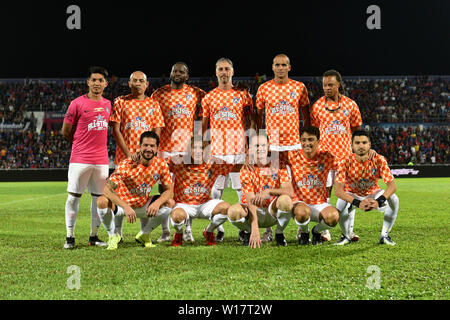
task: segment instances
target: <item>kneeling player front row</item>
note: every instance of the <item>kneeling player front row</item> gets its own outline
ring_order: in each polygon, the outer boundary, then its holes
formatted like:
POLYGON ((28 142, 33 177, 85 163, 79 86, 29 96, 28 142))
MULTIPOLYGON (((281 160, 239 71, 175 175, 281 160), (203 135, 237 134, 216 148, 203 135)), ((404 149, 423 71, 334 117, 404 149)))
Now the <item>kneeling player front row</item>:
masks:
POLYGON ((397 216, 399 205, 394 178, 384 157, 378 154, 368 157, 371 146, 369 134, 364 131, 354 131, 352 139, 353 154, 338 162, 332 154, 318 149, 320 134, 318 127, 309 126, 301 129, 300 134, 302 149, 269 154, 268 140, 264 134, 254 135, 249 139, 248 158, 244 164, 226 164, 215 159, 205 160, 202 137, 193 137, 185 155, 165 161, 157 156, 160 137, 155 133, 150 131, 141 134, 139 152, 133 157, 122 161, 107 181, 103 194, 97 201, 99 218, 109 234, 107 250, 116 250, 122 239, 122 225, 124 217, 133 224, 139 217, 142 229, 136 236, 136 241, 147 247, 153 247, 149 234, 168 218, 175 231, 171 246, 181 246, 184 241, 194 241, 189 219, 201 218, 211 220, 203 232, 207 245, 216 245, 214 230, 228 220, 240 230, 239 235, 245 246, 256 248, 261 247, 260 228, 270 228, 276 226, 275 235, 277 246, 287 246, 283 232, 292 218, 301 230, 298 239, 300 245, 321 244, 323 240, 320 232, 335 227, 339 222, 343 237, 335 245, 345 245, 351 242, 355 208, 367 211, 374 209, 385 213, 379 244, 395 245, 389 234, 397 216), (211 190, 217 177, 239 171, 243 197, 239 203, 231 205, 221 199, 210 199, 211 190), (326 182, 330 170, 337 170, 335 193, 338 198, 336 208, 327 202, 326 182), (154 196, 149 195, 156 182, 162 185, 162 194, 154 196), (377 183, 381 177, 388 188, 382 191, 377 183), (312 221, 317 223, 310 231, 308 224, 312 221), (183 237, 183 225, 187 228, 183 237))

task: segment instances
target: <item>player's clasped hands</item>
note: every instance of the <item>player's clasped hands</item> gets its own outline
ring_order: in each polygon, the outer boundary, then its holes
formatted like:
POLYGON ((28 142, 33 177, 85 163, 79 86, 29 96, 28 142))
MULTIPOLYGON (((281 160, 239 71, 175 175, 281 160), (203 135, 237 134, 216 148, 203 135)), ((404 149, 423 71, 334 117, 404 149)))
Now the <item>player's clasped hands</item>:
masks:
POLYGON ((371 198, 367 198, 367 199, 362 200, 360 204, 360 209, 364 210, 365 211, 370 211, 373 209, 379 208, 378 207, 378 202, 375 200, 371 198))

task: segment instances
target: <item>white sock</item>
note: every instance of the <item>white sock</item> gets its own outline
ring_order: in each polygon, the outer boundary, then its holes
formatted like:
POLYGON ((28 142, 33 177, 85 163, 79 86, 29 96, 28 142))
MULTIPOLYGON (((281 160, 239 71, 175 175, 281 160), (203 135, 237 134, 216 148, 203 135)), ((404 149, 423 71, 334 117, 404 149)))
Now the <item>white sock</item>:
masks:
MULTIPOLYGON (((163 232, 166 233, 170 232, 169 222, 170 216, 169 214, 164 221, 163 221, 161 225, 162 229, 163 232)), ((172 210, 169 208, 168 208, 168 209, 172 210)))
POLYGON ((388 206, 385 211, 384 215, 383 226, 381 236, 387 236, 388 234, 391 230, 397 217, 399 206, 399 201, 398 197, 394 194, 386 201, 388 202, 388 206))
POLYGON ((116 212, 114 215, 115 234, 117 234, 121 235, 122 238, 123 236, 123 223, 125 216, 124 209, 118 206, 115 208, 117 208, 116 212))
POLYGON ((192 232, 192 224, 193 220, 189 215, 185 221, 185 231, 188 232, 192 232))
POLYGON ((96 196, 92 196, 91 201, 91 231, 90 236, 96 236, 98 235, 98 231, 100 227, 101 223, 100 219, 98 215, 97 209, 97 201, 98 197, 96 196))
POLYGON ((327 203, 331 204, 331 198, 327 198, 327 203))
POLYGON ((240 203, 242 198, 242 194, 241 189, 237 189, 234 191, 236 191, 238 198, 239 201, 238 202, 240 203))
POLYGON ((221 199, 223 194, 224 189, 218 189, 213 186, 211 193, 211 198, 214 199, 221 199))
POLYGON ((79 208, 79 203, 81 198, 77 197, 72 196, 74 195, 69 194, 66 202, 65 209, 65 217, 66 225, 67 237, 74 237, 74 231, 76 223, 77 215, 79 208))
POLYGON ((209 232, 213 232, 217 227, 225 222, 228 218, 228 216, 226 215, 221 214, 217 214, 212 217, 210 224, 206 227, 206 231, 209 232))
POLYGON ((283 233, 289 222, 292 217, 292 215, 291 211, 282 211, 278 209, 277 212, 277 227, 275 233, 278 234, 283 233))
POLYGON ((315 232, 320 233, 323 231, 327 230, 331 228, 328 224, 327 225, 323 219, 316 225, 315 230, 315 232))
POLYGON ((170 219, 171 225, 173 226, 177 234, 178 233, 183 233, 183 226, 186 220, 183 220, 183 221, 179 223, 175 223, 172 219, 171 217, 170 219))
POLYGON ((294 220, 301 230, 302 233, 309 233, 309 227, 310 217, 306 222, 300 223, 295 219, 294 220))
MULTIPOLYGON (((141 232, 145 234, 147 234, 151 233, 151 232, 165 221, 166 221, 169 216, 170 218, 170 214, 172 210, 173 209, 166 207, 161 207, 155 216, 151 218, 141 218, 141 224, 143 220, 147 220, 146 224, 143 227, 141 232)), ((170 228, 168 231, 170 232, 170 228)))
POLYGON ((116 234, 115 230, 115 226, 113 214, 111 209, 110 208, 106 208, 102 209, 98 208, 97 211, 98 211, 98 215, 109 236, 113 236, 116 234))
POLYGON ((339 223, 342 234, 348 238, 349 239, 351 239, 350 225, 352 221, 351 220, 351 216, 354 216, 355 212, 355 207, 350 213, 348 209, 352 205, 341 199, 338 199, 336 207, 340 213, 339 223))

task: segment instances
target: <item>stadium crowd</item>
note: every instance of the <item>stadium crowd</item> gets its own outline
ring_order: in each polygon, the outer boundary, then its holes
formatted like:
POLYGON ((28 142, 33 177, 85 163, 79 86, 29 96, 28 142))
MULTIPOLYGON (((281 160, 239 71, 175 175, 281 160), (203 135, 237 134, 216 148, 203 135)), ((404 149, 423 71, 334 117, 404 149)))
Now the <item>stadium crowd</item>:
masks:
MULTIPOLYGON (((450 163, 449 142, 450 98, 449 94, 450 84, 447 78, 417 77, 410 77, 399 79, 386 79, 352 78, 344 81, 345 94, 357 102, 362 115, 364 124, 371 127, 374 149, 387 158, 389 164, 415 164, 450 163), (434 124, 424 128, 417 123, 434 124), (391 127, 384 127, 380 124, 389 124, 391 127), (412 124, 406 128, 402 128, 408 123, 412 124)), ((87 88, 84 80, 43 81, 26 79, 22 81, 0 81, 0 124, 18 124, 31 123, 25 130, 16 130, 0 129, 0 169, 31 168, 64 168, 68 166, 70 155, 70 144, 66 141, 58 130, 42 130, 40 134, 35 131, 36 121, 32 111, 65 112, 73 99, 85 93, 87 88)), ((113 101, 115 97, 130 93, 126 79, 111 77, 109 86, 105 92, 105 97, 113 101)), ((247 88, 254 98, 260 84, 267 80, 266 76, 257 75, 253 78, 243 80, 236 77, 235 84, 247 88)), ((315 101, 323 95, 321 78, 311 78, 307 81, 302 79, 308 89, 311 103, 315 101)), ((199 87, 208 92, 217 85, 214 79, 203 78, 190 80, 191 84, 199 87)), ((151 79, 147 94, 151 95, 153 91, 167 83, 168 78, 151 79)), ((115 150, 115 142, 110 134, 109 140, 109 152, 111 161, 115 150)))

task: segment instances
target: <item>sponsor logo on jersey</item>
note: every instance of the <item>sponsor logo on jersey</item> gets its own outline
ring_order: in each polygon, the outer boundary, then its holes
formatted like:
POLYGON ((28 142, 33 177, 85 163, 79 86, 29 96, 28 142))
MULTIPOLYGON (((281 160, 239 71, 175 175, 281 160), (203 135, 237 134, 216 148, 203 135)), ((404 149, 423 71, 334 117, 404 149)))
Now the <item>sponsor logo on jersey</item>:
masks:
POLYGON ((178 118, 185 117, 190 117, 191 115, 191 111, 189 110, 180 103, 178 103, 168 111, 168 117, 178 118))
POLYGON ((137 196, 145 196, 149 194, 152 190, 152 186, 146 183, 142 183, 141 185, 136 188, 130 190, 130 193, 137 196))
POLYGON ((147 123, 146 120, 143 120, 142 117, 138 116, 130 122, 126 123, 125 128, 126 130, 131 129, 135 130, 136 131, 149 131, 150 127, 147 123))
POLYGON ((196 196, 205 195, 209 195, 209 190, 202 185, 202 184, 198 182, 191 186, 185 188, 184 193, 186 195, 192 195, 196 196))
POLYGON ((341 134, 345 134, 347 131, 345 125, 341 124, 339 120, 334 120, 326 127, 325 132, 325 134, 336 134, 334 135, 341 134))
POLYGON ((232 110, 225 106, 224 105, 214 116, 214 118, 217 122, 218 120, 223 121, 227 121, 231 119, 232 120, 237 120, 237 116, 232 110))
POLYGON ((289 113, 294 113, 295 111, 295 110, 288 101, 287 101, 283 99, 271 109, 273 110, 271 111, 272 115, 278 113, 282 115, 289 113))
POLYGON ((376 183, 375 181, 371 181, 363 178, 358 181, 351 184, 350 185, 351 188, 354 189, 368 190, 369 189, 376 185, 376 183))
POLYGON ((319 180, 317 176, 313 174, 310 174, 297 183, 297 186, 300 188, 305 187, 308 189, 318 188, 322 188, 323 187, 323 183, 319 180))
POLYGON ((108 128, 108 123, 105 118, 101 115, 99 115, 95 117, 95 119, 89 124, 88 125, 88 131, 94 130, 96 131, 100 131, 107 130, 108 128))

